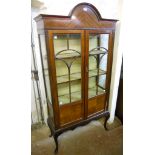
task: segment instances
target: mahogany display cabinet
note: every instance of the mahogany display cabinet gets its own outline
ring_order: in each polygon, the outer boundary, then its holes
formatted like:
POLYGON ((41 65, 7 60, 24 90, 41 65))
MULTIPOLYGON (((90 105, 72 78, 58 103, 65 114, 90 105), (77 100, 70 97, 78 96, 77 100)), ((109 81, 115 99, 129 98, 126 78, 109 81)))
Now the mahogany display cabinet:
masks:
POLYGON ((94 119, 98 119, 105 116, 106 118, 104 125, 107 130, 106 125, 109 116, 108 107, 110 86, 112 65, 113 51, 115 28, 117 20, 107 19, 103 19, 97 9, 93 5, 86 3, 80 3, 74 7, 68 16, 50 15, 41 14, 35 18, 37 25, 37 27, 39 42, 43 73, 45 87, 48 107, 48 124, 51 131, 51 136, 53 135, 56 145, 55 151, 58 152, 58 143, 57 139, 60 134, 65 131, 87 123, 94 119))

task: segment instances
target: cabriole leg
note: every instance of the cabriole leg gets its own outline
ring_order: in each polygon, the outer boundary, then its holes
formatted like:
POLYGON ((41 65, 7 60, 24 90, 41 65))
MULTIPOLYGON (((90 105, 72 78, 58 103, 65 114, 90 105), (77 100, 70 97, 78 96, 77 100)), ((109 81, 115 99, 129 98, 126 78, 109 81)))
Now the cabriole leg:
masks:
POLYGON ((55 133, 54 137, 56 148, 55 149, 55 153, 59 152, 58 151, 58 135, 56 134, 55 133))
POLYGON ((48 126, 50 130, 51 134, 50 133, 49 137, 52 137, 53 133, 53 130, 50 117, 48 117, 47 120, 48 126))
POLYGON ((51 134, 50 135, 49 137, 53 137, 51 136, 53 135, 56 147, 55 149, 55 153, 59 152, 58 151, 58 142, 57 137, 58 139, 59 134, 56 133, 54 129, 52 124, 51 119, 49 116, 47 120, 48 126, 50 129, 51 134))
POLYGON ((110 113, 108 111, 105 116, 106 118, 104 124, 105 129, 108 130, 107 126, 107 122, 110 116, 110 113))

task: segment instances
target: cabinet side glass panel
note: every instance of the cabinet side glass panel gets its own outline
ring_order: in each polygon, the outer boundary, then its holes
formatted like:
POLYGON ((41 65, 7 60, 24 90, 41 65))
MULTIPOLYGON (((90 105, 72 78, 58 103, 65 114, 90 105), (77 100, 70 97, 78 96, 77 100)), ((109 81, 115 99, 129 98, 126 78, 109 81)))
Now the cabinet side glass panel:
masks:
POLYGON ((89 82, 88 97, 91 98, 98 95, 103 94, 106 92, 106 86, 105 88, 106 82, 106 78, 107 64, 108 50, 109 34, 90 34, 89 37, 89 82))
POLYGON ((51 96, 51 91, 50 87, 49 74, 48 66, 47 55, 46 46, 45 39, 45 35, 40 35, 40 39, 41 53, 43 64, 43 68, 45 81, 46 87, 47 97, 50 102, 51 103, 52 103, 51 96))
MULTIPOLYGON (((48 103, 49 110, 49 114, 53 121, 54 122, 53 108, 52 105, 51 90, 50 85, 49 72, 48 67, 47 52, 46 48, 45 35, 40 35, 40 47, 42 60, 43 70, 44 73, 43 73, 45 84, 46 93, 47 97, 47 101, 49 104, 48 103)), ((54 123, 53 124, 55 127, 54 123)))
POLYGON ((57 83, 58 95, 58 99, 59 105, 67 104, 73 102, 80 101, 81 99, 81 53, 81 35, 79 34, 54 34, 53 36, 54 52, 55 56, 56 72, 57 83))

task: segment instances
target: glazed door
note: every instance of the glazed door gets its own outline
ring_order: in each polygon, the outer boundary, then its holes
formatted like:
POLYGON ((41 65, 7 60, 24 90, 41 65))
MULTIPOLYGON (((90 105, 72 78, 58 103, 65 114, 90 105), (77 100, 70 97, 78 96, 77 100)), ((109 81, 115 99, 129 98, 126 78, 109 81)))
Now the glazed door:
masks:
POLYGON ((84 118, 84 68, 83 70, 84 62, 84 31, 80 30, 49 30, 48 33, 49 39, 48 37, 49 43, 49 56, 50 60, 49 65, 50 67, 52 95, 53 97, 54 107, 56 126, 58 128, 74 122, 76 122, 84 118))
POLYGON ((86 78, 87 79, 86 89, 85 108, 86 113, 87 117, 89 117, 97 113, 99 113, 107 110, 107 101, 109 94, 110 80, 112 56, 112 32, 110 31, 105 31, 90 30, 86 31, 86 53, 87 57, 86 62, 86 78))

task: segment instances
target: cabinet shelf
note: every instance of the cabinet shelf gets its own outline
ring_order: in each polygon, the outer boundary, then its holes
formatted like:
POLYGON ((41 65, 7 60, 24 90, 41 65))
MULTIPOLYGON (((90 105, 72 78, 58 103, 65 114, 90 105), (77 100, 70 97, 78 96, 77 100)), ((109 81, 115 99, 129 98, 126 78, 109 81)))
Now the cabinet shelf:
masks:
MULTIPOLYGON (((106 71, 104 71, 100 69, 99 68, 99 72, 98 74, 98 69, 92 69, 94 70, 89 70, 89 77, 94 77, 95 76, 102 75, 106 74, 106 71)), ((66 74, 68 75, 57 76, 57 82, 58 84, 63 83, 69 82, 69 77, 68 76, 70 75, 66 74)), ((72 73, 70 76, 70 80, 73 81, 77 80, 81 80, 81 72, 76 72, 78 73, 72 73)))
POLYGON ((56 57, 54 58, 59 59, 68 59, 77 57, 77 58, 82 56, 78 53, 74 53, 76 52, 72 53, 68 53, 56 55, 56 57))
POLYGON ((89 77, 92 77, 106 74, 106 71, 99 69, 100 70, 96 69, 92 69, 94 70, 89 70, 89 77))
POLYGON ((97 85, 96 87, 93 87, 88 89, 88 96, 89 96, 89 98, 95 97, 93 97, 98 95, 103 94, 106 92, 105 89, 102 89, 101 87, 98 87, 98 93, 96 94, 97 85), (96 94, 96 95, 95 94, 96 94))
MULTIPOLYGON (((69 82, 69 75, 67 74, 68 75, 57 76, 57 82, 58 84, 63 83, 69 82)), ((78 73, 73 73, 70 75, 70 79, 71 81, 80 80, 81 78, 81 72, 76 72, 78 73)))
MULTIPOLYGON (((57 59, 69 59, 77 57, 77 58, 82 56, 78 53, 66 53, 64 54, 60 54, 55 57, 57 59)), ((95 50, 90 52, 89 51, 89 56, 92 56, 102 54, 108 54, 106 53, 108 52, 99 50, 95 50)))
MULTIPOLYGON (((61 105, 65 104, 70 103, 69 101, 70 99, 70 95, 69 94, 66 94, 58 96, 59 97, 59 101, 60 105, 61 105), (62 101, 63 101, 63 102, 62 103, 62 101)), ((76 91, 78 92, 72 92, 71 95, 71 102, 72 102, 81 100, 81 91, 76 91)))
MULTIPOLYGON (((90 88, 88 90, 89 98, 91 98, 97 95, 104 94, 106 91, 103 89, 99 87, 98 88, 98 92, 96 95, 96 91, 97 87, 98 86, 90 88)), ((69 102, 70 96, 69 94, 64 94, 62 95, 57 96, 59 97, 59 101, 60 105, 71 103, 69 102)), ((71 95, 71 100, 72 102, 81 100, 81 91, 75 91, 77 92, 72 92, 71 95)))
POLYGON ((99 50, 95 50, 90 52, 89 51, 89 56, 97 55, 102 54, 108 54, 106 53, 108 52, 99 50))

